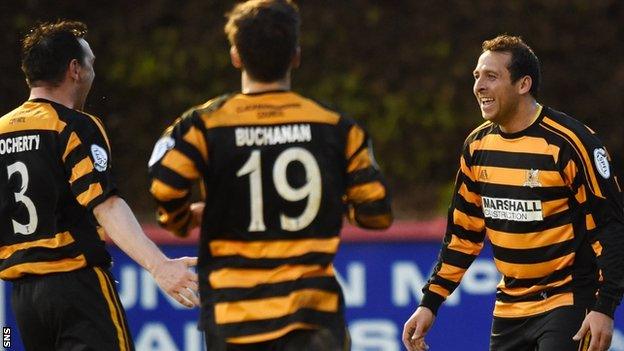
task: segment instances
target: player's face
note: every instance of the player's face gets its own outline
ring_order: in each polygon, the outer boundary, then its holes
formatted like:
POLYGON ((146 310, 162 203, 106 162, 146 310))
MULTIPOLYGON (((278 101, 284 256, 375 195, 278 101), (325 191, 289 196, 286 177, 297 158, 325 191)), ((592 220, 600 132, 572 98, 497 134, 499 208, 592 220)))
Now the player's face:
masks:
POLYGON ((85 53, 84 61, 80 63, 81 70, 80 71, 80 78, 78 82, 78 88, 77 105, 80 110, 83 107, 95 76, 94 65, 95 57, 89 45, 82 37, 79 41, 85 53))
POLYGON ((474 79, 473 91, 480 107, 483 118, 498 124, 504 125, 514 114, 517 109, 520 99, 518 88, 511 80, 511 76, 508 68, 511 58, 511 53, 499 52, 485 51, 479 58, 477 65, 473 73, 474 79))

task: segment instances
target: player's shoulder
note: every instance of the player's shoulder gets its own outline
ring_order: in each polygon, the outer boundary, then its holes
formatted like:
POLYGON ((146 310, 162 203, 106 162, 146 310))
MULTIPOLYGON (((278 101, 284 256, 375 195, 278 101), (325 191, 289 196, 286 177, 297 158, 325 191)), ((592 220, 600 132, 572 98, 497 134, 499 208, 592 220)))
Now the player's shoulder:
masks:
POLYGON ((483 139, 485 136, 494 132, 496 125, 490 121, 486 121, 481 124, 472 130, 467 136, 465 140, 465 144, 468 145, 476 141, 483 139))
POLYGON ((542 122, 543 126, 553 134, 573 145, 576 147, 588 146, 586 147, 596 147, 602 145, 602 143, 597 135, 593 130, 583 123, 575 118, 565 113, 549 107, 544 107, 543 117, 542 122))

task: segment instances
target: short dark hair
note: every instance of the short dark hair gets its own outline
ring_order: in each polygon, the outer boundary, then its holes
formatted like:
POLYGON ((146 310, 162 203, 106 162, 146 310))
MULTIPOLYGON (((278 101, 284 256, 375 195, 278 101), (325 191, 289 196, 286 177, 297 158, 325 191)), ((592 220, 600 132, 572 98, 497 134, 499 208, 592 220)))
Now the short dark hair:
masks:
POLYGON ((526 76, 530 76, 532 80, 532 84, 530 92, 533 97, 537 98, 541 81, 541 76, 540 63, 538 58, 531 48, 518 36, 500 35, 492 39, 484 41, 482 45, 483 52, 487 51, 500 52, 509 52, 511 55, 511 60, 508 69, 510 73, 512 82, 515 82, 522 77, 526 76))
POLYGON ((87 27, 83 22, 59 20, 59 21, 47 23, 42 23, 33 28, 24 38, 22 42, 22 58, 21 67, 26 77, 27 82, 29 86, 36 86, 38 82, 45 82, 56 86, 61 82, 71 60, 76 59, 81 63, 85 62, 86 53, 84 51, 78 40, 86 35, 87 27))
POLYGON ((251 77, 262 82, 271 82, 282 79, 288 71, 292 60, 296 52, 299 41, 300 25, 299 7, 290 0, 252 0, 237 4, 226 16, 228 20, 224 28, 225 32, 228 37, 230 44, 236 47, 240 56, 244 68, 251 77))

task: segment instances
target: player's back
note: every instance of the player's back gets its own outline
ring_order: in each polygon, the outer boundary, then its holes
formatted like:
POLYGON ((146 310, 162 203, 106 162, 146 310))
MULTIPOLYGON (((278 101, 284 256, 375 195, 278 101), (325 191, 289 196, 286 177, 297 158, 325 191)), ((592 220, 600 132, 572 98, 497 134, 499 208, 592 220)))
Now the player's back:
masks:
POLYGON ((81 177, 89 171, 90 162, 84 160, 87 156, 79 145, 85 133, 80 126, 91 122, 86 120, 76 123, 77 119, 90 119, 90 117, 52 102, 41 99, 26 102, 0 119, 0 218, 0 279, 14 279, 31 274, 42 274, 75 270, 90 264, 108 264, 110 258, 104 249, 95 227, 82 204, 90 203, 99 191, 92 186, 89 177, 81 177))

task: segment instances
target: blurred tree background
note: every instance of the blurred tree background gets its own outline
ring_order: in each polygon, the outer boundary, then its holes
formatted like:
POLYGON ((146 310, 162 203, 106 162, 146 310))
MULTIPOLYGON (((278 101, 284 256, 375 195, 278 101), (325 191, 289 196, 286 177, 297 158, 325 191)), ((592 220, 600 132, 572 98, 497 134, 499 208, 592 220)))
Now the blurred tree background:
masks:
MULTIPOLYGON (((294 74, 294 90, 335 107, 362 122, 372 135, 376 145, 376 155, 392 186, 399 217, 422 218, 442 214, 447 204, 463 138, 482 121, 472 92, 472 72, 480 51, 481 42, 500 33, 521 35, 542 60, 543 78, 540 102, 564 111, 589 125, 600 134, 614 156, 617 172, 623 175, 624 140, 624 98, 624 2, 617 0, 514 0, 500 1, 394 0, 382 1, 348 0, 299 0, 303 20, 301 44, 303 53, 303 64, 294 74)), ((164 128, 183 111, 212 97, 239 89, 239 73, 230 65, 226 38, 223 34, 224 14, 233 5, 234 1, 174 0, 129 1, 118 0, 69 1, 22 0, 0 2, 0 45, 3 54, 0 58, 0 114, 6 113, 28 98, 28 90, 19 67, 21 38, 37 22, 72 18, 86 22, 90 30, 87 37, 96 55, 96 79, 85 110, 104 119, 113 145, 113 161, 122 193, 135 209, 146 215, 154 207, 147 194, 146 165, 153 145, 164 128)))

